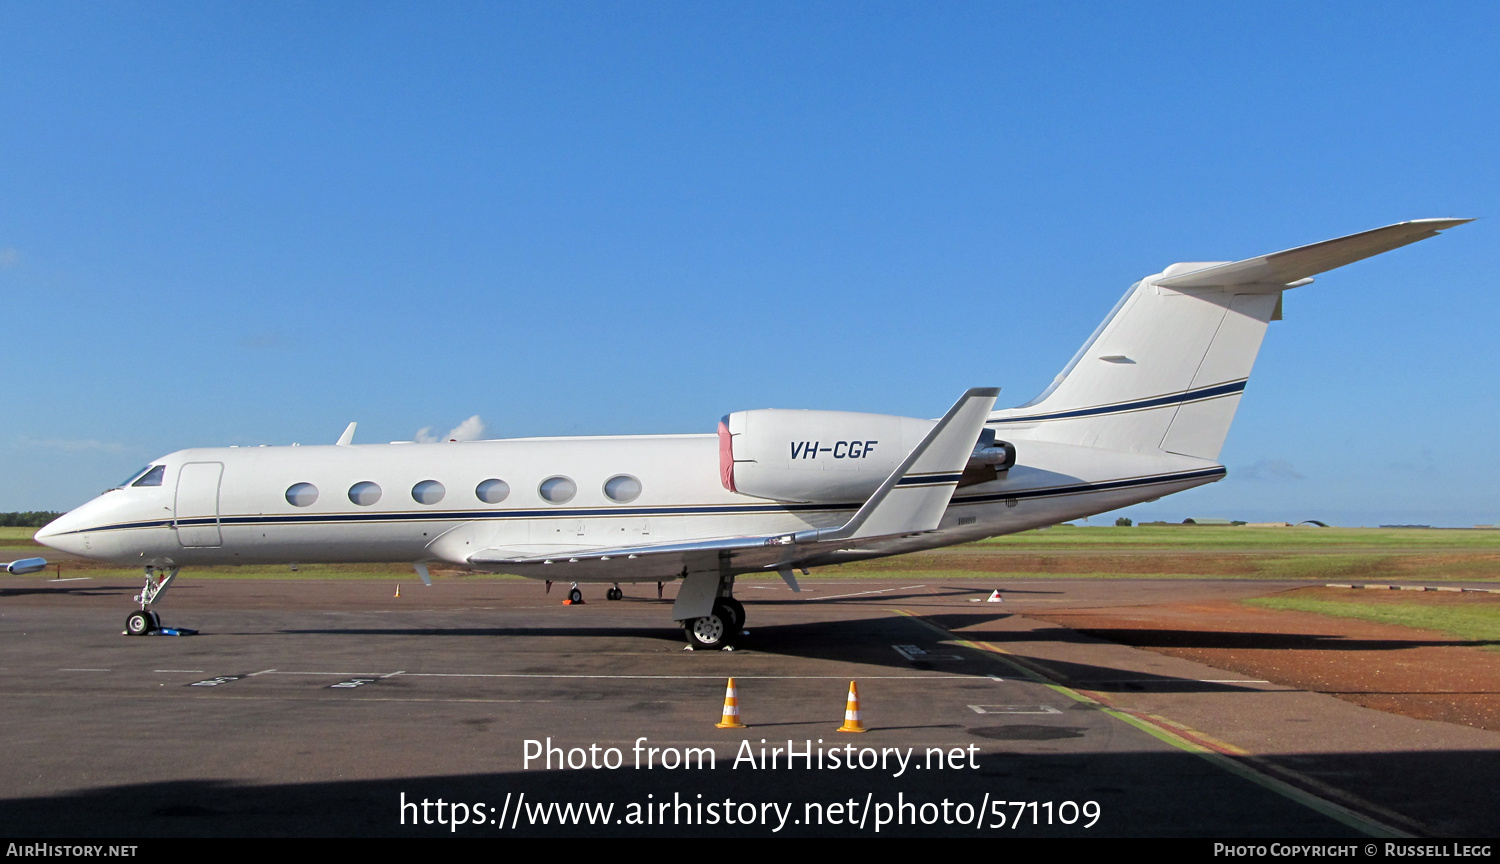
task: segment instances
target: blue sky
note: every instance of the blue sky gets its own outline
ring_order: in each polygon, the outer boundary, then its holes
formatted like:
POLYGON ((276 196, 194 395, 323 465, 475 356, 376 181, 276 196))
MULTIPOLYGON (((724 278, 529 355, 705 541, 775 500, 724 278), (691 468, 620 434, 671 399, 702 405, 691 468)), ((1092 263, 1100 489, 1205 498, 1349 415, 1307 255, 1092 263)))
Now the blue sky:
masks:
POLYGON ((4 296, 0 509, 70 509, 159 454, 190 446, 333 441, 350 419, 364 442, 405 439, 481 416, 490 436, 709 431, 724 412, 756 407, 809 407, 937 416, 968 386, 1002 385, 1001 404, 1022 404, 1045 386, 1131 282, 1174 261, 1239 259, 1416 217, 1489 216, 1439 237, 1326 275, 1287 296, 1285 321, 1273 324, 1223 454, 1229 480, 1128 511, 1138 519, 1192 516, 1460 525, 1500 522, 1496 395, 1500 186, 1500 8, 1493 4, 345 3, 0 3, 0 296, 4 296))

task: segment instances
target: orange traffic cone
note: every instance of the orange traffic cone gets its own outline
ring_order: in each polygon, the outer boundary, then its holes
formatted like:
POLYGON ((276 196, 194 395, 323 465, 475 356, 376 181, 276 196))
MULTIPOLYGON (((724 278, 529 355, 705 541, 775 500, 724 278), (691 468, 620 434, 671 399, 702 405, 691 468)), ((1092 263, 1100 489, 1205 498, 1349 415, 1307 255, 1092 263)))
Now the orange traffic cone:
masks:
POLYGON ((716 728, 747 728, 740 720, 734 679, 731 677, 728 681, 723 707, 722 718, 720 722, 715 724, 716 728))
POLYGON ((841 732, 862 733, 866 731, 862 723, 856 682, 851 680, 846 705, 846 714, 844 724, 835 731, 841 732))
POLYGON ((397 584, 394 597, 399 599, 401 595, 400 592, 400 586, 401 585, 397 584))

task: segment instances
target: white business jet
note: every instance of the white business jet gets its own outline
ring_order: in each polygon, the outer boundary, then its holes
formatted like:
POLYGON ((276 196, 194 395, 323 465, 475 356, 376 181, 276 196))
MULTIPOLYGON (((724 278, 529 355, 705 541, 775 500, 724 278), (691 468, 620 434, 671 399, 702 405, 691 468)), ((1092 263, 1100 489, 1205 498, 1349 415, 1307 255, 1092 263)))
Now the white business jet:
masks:
POLYGON ((1310 283, 1313 275, 1427 238, 1470 219, 1429 219, 1407 222, 1243 261, 1177 263, 1134 284, 1047 390, 1023 407, 993 410, 997 388, 970 389, 938 420, 844 412, 763 409, 729 413, 714 434, 540 438, 441 443, 352 444, 355 423, 331 446, 190 449, 172 453, 36 533, 37 541, 80 556, 144 568, 145 586, 126 631, 141 635, 161 626, 152 608, 184 566, 318 562, 411 562, 426 583, 429 563, 571 583, 575 601, 582 583, 609 583, 608 599, 620 599, 620 583, 682 581, 672 610, 692 647, 724 647, 740 634, 746 614, 732 592, 740 573, 778 573, 795 592, 807 568, 963 543, 1101 513, 1219 480, 1227 474, 1217 459, 1269 321, 1280 319, 1283 291, 1310 283))

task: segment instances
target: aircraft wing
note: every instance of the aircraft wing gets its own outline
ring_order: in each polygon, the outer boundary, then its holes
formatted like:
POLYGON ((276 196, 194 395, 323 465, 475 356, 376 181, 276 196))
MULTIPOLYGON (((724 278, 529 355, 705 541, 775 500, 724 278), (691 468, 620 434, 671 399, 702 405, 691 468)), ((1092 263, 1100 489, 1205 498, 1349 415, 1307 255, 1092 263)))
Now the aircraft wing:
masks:
POLYGON ((468 556, 469 565, 482 570, 510 573, 555 581, 664 581, 702 572, 777 570, 796 588, 791 569, 822 554, 885 538, 934 530, 939 524, 998 393, 998 388, 974 388, 965 393, 843 526, 761 536, 736 536, 690 542, 566 550, 540 555, 517 549, 485 549, 468 556))
POLYGON ((485 549, 468 557, 469 564, 479 570, 514 574, 553 581, 604 582, 672 581, 695 573, 750 572, 778 572, 798 590, 790 571, 811 565, 834 551, 855 550, 868 545, 879 545, 896 535, 848 540, 815 538, 816 530, 775 535, 727 537, 682 543, 605 548, 591 547, 540 555, 520 549, 485 549))
POLYGON ((1174 289, 1214 288, 1256 283, 1276 285, 1287 285, 1339 267, 1437 235, 1440 231, 1474 220, 1470 219, 1447 218, 1413 220, 1254 258, 1217 265, 1160 280, 1155 284, 1174 289))
POLYGON ((469 556, 469 563, 478 569, 560 581, 667 581, 696 572, 720 571, 722 562, 732 562, 733 569, 741 571, 780 565, 795 566, 795 560, 811 553, 810 549, 799 549, 792 533, 755 537, 737 536, 682 543, 581 549, 545 555, 538 555, 511 549, 486 549, 469 556))

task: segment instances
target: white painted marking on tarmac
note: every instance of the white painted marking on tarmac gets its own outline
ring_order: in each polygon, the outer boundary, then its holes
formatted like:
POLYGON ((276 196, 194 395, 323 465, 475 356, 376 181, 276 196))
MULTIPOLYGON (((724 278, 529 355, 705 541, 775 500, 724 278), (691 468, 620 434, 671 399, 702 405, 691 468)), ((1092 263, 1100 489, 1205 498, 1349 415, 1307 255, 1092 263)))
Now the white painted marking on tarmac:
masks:
POLYGON ((1253 679, 1191 679, 1169 678, 1141 678, 1139 679, 1111 679, 1075 680, 1074 683, 1080 686, 1090 685, 1097 686, 1101 685, 1129 683, 1140 684, 1170 684, 1193 683, 1236 684, 1267 684, 1272 682, 1267 680, 1253 679))
POLYGON ((92 577, 68 577, 64 578, 57 578, 48 580, 46 581, 53 582, 83 581, 90 580, 92 577))
POLYGON ((969 708, 978 714, 1000 714, 1061 715, 1061 710, 1045 705, 976 705, 970 704, 969 708))
POLYGON ((394 677, 400 675, 405 674, 404 670, 401 670, 382 675, 378 677, 382 679, 394 677))
POLYGON ((265 674, 272 673, 278 671, 274 669, 267 669, 252 673, 244 677, 253 677, 265 674))
POLYGON ((221 676, 192 683, 187 686, 198 687, 215 687, 238 680, 243 676, 234 676, 221 676))
MULTIPOLYGON (((722 681, 725 675, 626 675, 580 674, 508 673, 405 673, 407 677, 486 678, 558 679, 655 680, 705 680, 722 681)), ((972 680, 971 676, 957 675, 926 675, 870 676, 857 674, 852 676, 861 680, 941 680, 957 682, 968 682, 972 680)), ((735 674, 736 680, 849 680, 852 675, 745 675, 735 674)))
POLYGON ((366 677, 356 677, 332 685, 327 689, 353 689, 370 683, 374 683, 378 679, 366 677))
POLYGON ((157 669, 152 672, 159 673, 180 673, 203 674, 205 670, 190 670, 168 669, 157 669))
POLYGON ((380 673, 365 671, 360 672, 340 671, 294 671, 268 670, 264 673, 255 673, 259 674, 295 675, 310 676, 345 677, 387 677, 380 673))
POLYGON ((875 594, 886 593, 894 591, 908 590, 925 587, 925 585, 914 585, 901 587, 859 592, 841 595, 833 595, 821 598, 810 598, 808 602, 834 599, 875 594))
POLYGON ((107 672, 111 671, 110 669, 92 668, 63 668, 58 671, 79 672, 107 672))

